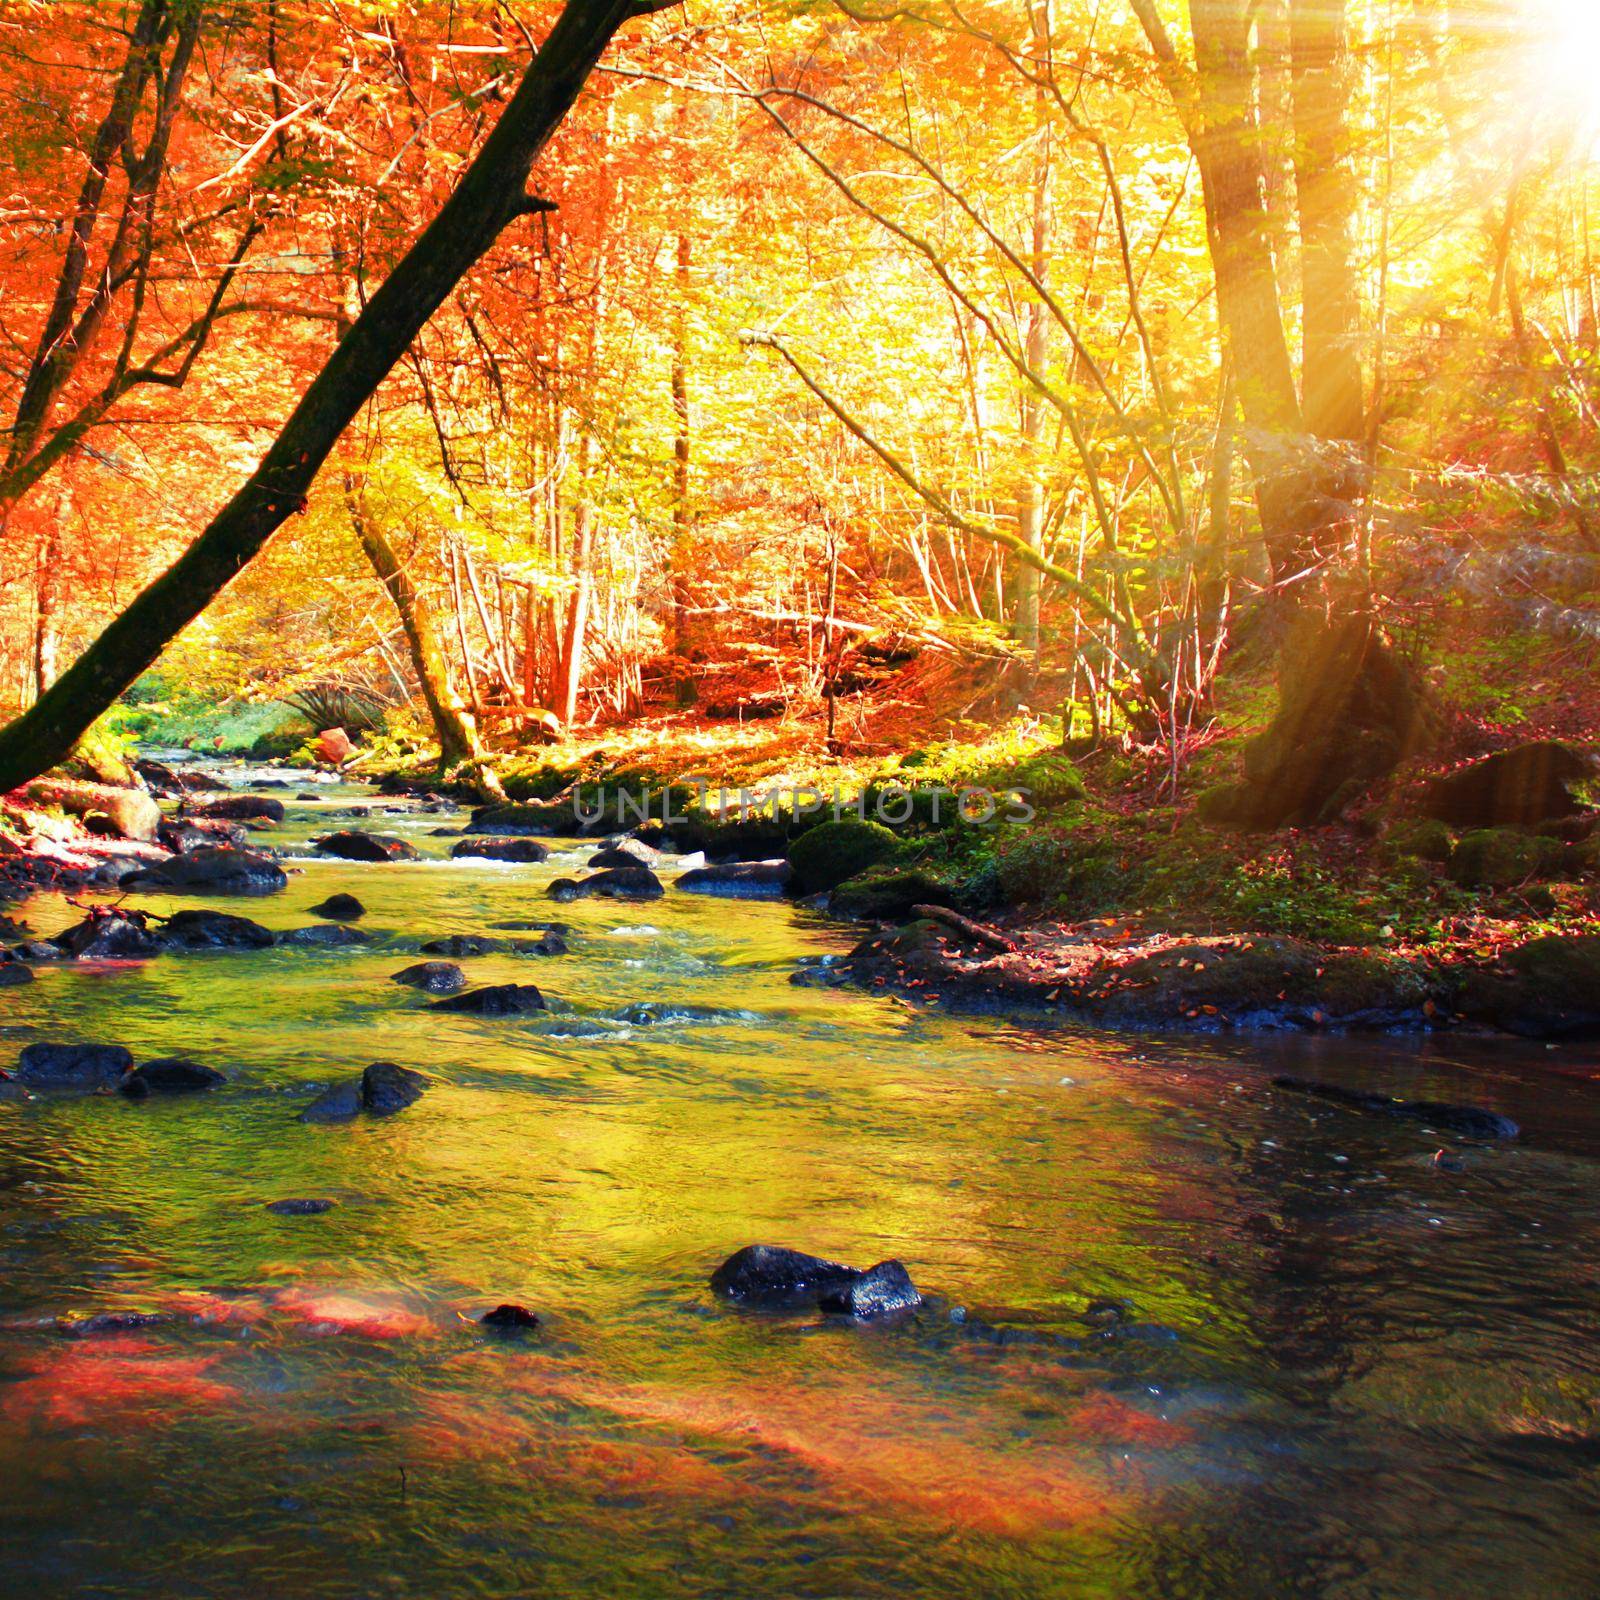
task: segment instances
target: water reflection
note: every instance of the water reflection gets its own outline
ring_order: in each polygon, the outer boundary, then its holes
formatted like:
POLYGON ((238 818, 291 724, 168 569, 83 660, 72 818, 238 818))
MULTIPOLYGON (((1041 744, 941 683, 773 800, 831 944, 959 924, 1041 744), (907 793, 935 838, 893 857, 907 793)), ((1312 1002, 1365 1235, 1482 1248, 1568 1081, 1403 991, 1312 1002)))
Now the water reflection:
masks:
MULTIPOLYGON (((668 898, 647 907, 545 901, 541 885, 583 861, 578 847, 537 868, 448 863, 437 816, 382 817, 434 858, 413 867, 307 861, 284 894, 235 908, 284 929, 337 889, 363 899, 371 946, 186 955, 132 967, 54 971, 2 996, 0 1059, 33 1037, 114 1038, 140 1054, 188 1052, 231 1072, 228 1089, 188 1101, 63 1100, 0 1108, 0 1568, 8 1592, 316 1595, 565 1592, 617 1595, 1587 1595, 1598 1489, 1593 1057, 1367 1041, 1250 1044, 1045 1035, 786 982, 795 958, 846 936, 782 906, 668 898), (912 1328, 855 1330, 733 1317, 707 1303, 705 1276, 735 1246, 764 1238, 864 1263, 898 1254, 942 1301, 912 1328), (538 982, 554 1014, 525 1020, 442 1015, 388 980, 426 938, 553 916, 573 924, 566 958, 493 955, 463 961, 476 982, 538 982), (1497 1104, 1529 1129, 1523 1143, 1441 1168, 1426 1133, 1275 1095, 1267 1079, 1287 1069, 1497 1104), (329 1129, 294 1121, 316 1086, 378 1057, 429 1070, 438 1085, 404 1117, 329 1129), (489 1338, 467 1319, 506 1298, 537 1307, 546 1327, 533 1341, 489 1338), (54 1319, 121 1308, 168 1320, 71 1339, 54 1319), (323 1217, 278 1217, 265 1202, 314 1194, 339 1202, 323 1217), (1092 1299, 1128 1301, 1121 1330, 1083 1320, 1092 1299)), ((296 846, 351 798, 296 805, 278 840, 296 846)), ((78 914, 45 896, 23 913, 46 933, 78 914)))

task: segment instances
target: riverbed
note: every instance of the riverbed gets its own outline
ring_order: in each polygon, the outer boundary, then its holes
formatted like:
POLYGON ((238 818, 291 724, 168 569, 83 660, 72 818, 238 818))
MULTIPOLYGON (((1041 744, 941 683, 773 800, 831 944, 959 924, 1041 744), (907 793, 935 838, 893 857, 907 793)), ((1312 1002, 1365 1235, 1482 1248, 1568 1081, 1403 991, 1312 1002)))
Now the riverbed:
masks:
MULTIPOLYGON (((1593 1595, 1600 1491, 1600 1052, 1465 1039, 1159 1039, 1046 1030, 788 981, 801 958, 849 947, 851 932, 788 903, 717 900, 672 891, 651 904, 548 900, 551 879, 579 874, 593 845, 559 841, 536 867, 449 860, 451 818, 331 785, 262 836, 295 872, 285 892, 246 901, 135 895, 139 907, 219 906, 281 930, 317 923, 308 908, 341 890, 363 901, 365 946, 171 954, 146 962, 41 966, 35 984, 0 992, 0 1067, 35 1039, 123 1043, 139 1058, 183 1053, 226 1072, 225 1088, 186 1097, 57 1096, 0 1106, 0 1593, 42 1596, 767 1596, 1575 1597, 1593 1595), (857 1265, 902 1259, 929 1303, 896 1327, 750 1315, 716 1304, 706 1280, 723 1257, 752 1242, 784 1243, 857 1265), (461 961, 474 983, 537 983, 550 1012, 506 1019, 442 1013, 390 979, 430 938, 546 919, 569 924, 566 956, 494 954, 461 961), (1513 1144, 1479 1146, 1273 1090, 1283 1071, 1504 1111, 1524 1129, 1513 1144), (430 1092, 400 1116, 319 1127, 296 1119, 320 1088, 380 1059, 429 1073, 430 1092), (314 857, 312 835, 349 826, 402 835, 428 859, 370 866, 314 857), (505 1300, 538 1312, 534 1334, 493 1335, 475 1319, 505 1300), (71 1320, 110 1311, 159 1319, 73 1337, 71 1320), (279 1216, 269 1202, 310 1196, 337 1202, 321 1216, 279 1216)), ((56 894, 13 909, 46 936, 83 915, 56 894)))

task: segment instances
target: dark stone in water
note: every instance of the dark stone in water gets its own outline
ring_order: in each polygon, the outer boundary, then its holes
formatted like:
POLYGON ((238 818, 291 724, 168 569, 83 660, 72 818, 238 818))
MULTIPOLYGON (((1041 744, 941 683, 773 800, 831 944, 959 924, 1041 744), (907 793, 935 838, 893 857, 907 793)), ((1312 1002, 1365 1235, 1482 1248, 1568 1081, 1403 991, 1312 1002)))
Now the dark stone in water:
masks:
POLYGON ((186 854, 198 849, 223 847, 240 849, 246 844, 247 830, 241 825, 220 820, 200 821, 188 818, 164 819, 158 827, 158 843, 176 854, 186 854))
POLYGON ((80 1317, 66 1316, 58 1317, 56 1323, 57 1331, 68 1338, 85 1338, 99 1335, 125 1333, 162 1325, 172 1320, 169 1314, 156 1312, 119 1311, 98 1313, 80 1317))
POLYGON ((887 1259, 841 1283, 824 1287, 818 1294, 818 1307, 825 1313, 844 1315, 863 1320, 914 1310, 922 1301, 903 1263, 887 1259))
POLYGON ((177 892, 208 892, 250 894, 274 892, 287 886, 287 876, 275 862, 254 853, 230 848, 202 847, 151 867, 135 871, 121 879, 124 887, 154 888, 177 892))
POLYGON ((460 967, 452 963, 440 961, 429 961, 411 965, 391 975, 391 981, 435 994, 446 995, 455 993, 466 987, 468 980, 460 967))
POLYGON ((712 1291, 737 1304, 758 1310, 793 1311, 814 1308, 863 1320, 914 1309, 921 1299, 902 1263, 890 1259, 864 1271, 783 1247, 756 1245, 739 1250, 719 1267, 711 1278, 712 1291))
POLYGON ((143 917, 96 909, 87 919, 49 940, 65 957, 87 960, 118 960, 147 959, 161 953, 163 946, 161 938, 146 927, 143 917))
POLYGON ((314 791, 300 791, 295 794, 295 799, 300 802, 317 801, 321 799, 321 795, 314 791))
POLYGON ((344 830, 312 841, 314 847, 319 853, 353 861, 372 862, 414 861, 420 859, 420 852, 408 842, 393 836, 366 833, 359 830, 344 830))
POLYGON ((372 936, 359 930, 340 924, 320 924, 287 931, 279 935, 277 941, 280 945, 306 947, 338 947, 370 943, 372 936))
POLYGON ((311 914, 338 921, 356 920, 365 915, 366 908, 356 897, 343 893, 335 893, 317 905, 308 909, 311 914))
POLYGON ((262 819, 274 822, 283 822, 285 815, 284 805, 277 800, 247 795, 229 795, 214 799, 186 802, 185 815, 240 821, 262 819))
POLYGON ((515 954, 551 957, 568 954, 568 946, 559 935, 550 933, 537 940, 513 940, 509 946, 515 954))
POLYGON ((508 1016, 547 1010, 547 1006, 540 991, 534 985, 498 985, 471 991, 434 1003, 431 1009, 489 1016, 508 1016))
POLYGON ((497 930, 514 931, 534 931, 551 934, 563 938, 570 933, 570 925, 562 922, 553 922, 522 920, 506 920, 489 925, 497 930))
POLYGON ((450 850, 452 859, 475 858, 507 863, 539 863, 548 859, 549 849, 534 837, 464 838, 450 850))
POLYGON ((335 1208, 337 1202, 330 1199, 316 1198, 288 1198, 267 1203, 264 1208, 270 1213, 281 1216, 309 1216, 325 1214, 335 1208))
POLYGON ((186 1058, 173 1057, 157 1059, 140 1065, 120 1081, 119 1089, 130 1098, 144 1098, 152 1094, 179 1094, 206 1091, 222 1085, 227 1081, 222 1073, 186 1058))
POLYGON ((430 1080, 424 1075, 390 1062, 374 1062, 359 1077, 330 1087, 301 1112, 299 1121, 325 1123, 351 1120, 363 1111, 376 1116, 391 1116, 415 1103, 430 1085, 430 1080))
POLYGON ((414 1104, 429 1087, 429 1080, 424 1075, 393 1063, 380 1061, 370 1064, 362 1074, 362 1102, 365 1109, 372 1114, 382 1116, 391 1115, 414 1104))
POLYGON ((16 1077, 23 1085, 42 1088, 95 1088, 116 1085, 134 1064, 131 1054, 124 1047, 93 1044, 36 1043, 25 1047, 19 1056, 16 1077))
POLYGON ((508 948, 508 941, 481 935, 466 935, 456 934, 425 942, 419 947, 422 953, 460 958, 476 956, 504 951, 508 948))
POLYGON ((332 1085, 302 1110, 298 1120, 309 1123, 330 1123, 354 1119, 363 1110, 361 1081, 357 1079, 332 1085))
POLYGON ((168 949, 267 948, 275 942, 271 931, 250 919, 211 910, 185 910, 174 914, 161 928, 161 939, 168 949))
POLYGON ((581 880, 563 878, 555 880, 548 886, 546 893, 556 901, 567 902, 582 898, 597 897, 636 901, 653 900, 662 897, 665 891, 659 879, 647 867, 631 866, 601 870, 581 880))
POLYGON ((6 961, 0 964, 0 989, 23 986, 34 981, 34 975, 29 967, 20 961, 6 961))
POLYGON ((1404 1120, 1422 1122, 1434 1128, 1472 1138, 1496 1140, 1516 1138, 1520 1130, 1514 1121, 1484 1108, 1435 1101, 1398 1099, 1371 1092, 1352 1090, 1338 1085, 1287 1075, 1275 1077, 1272 1081, 1276 1087, 1311 1096, 1355 1110, 1404 1120))
POLYGON ((787 859, 761 862, 726 863, 689 870, 675 881, 675 887, 681 891, 736 898, 776 898, 784 893, 793 876, 793 870, 787 859))
POLYGON ((602 848, 588 858, 586 865, 592 869, 624 868, 634 866, 655 868, 662 858, 659 852, 636 838, 625 836, 616 836, 605 841, 602 848))
POLYGON ((535 1314, 520 1305, 504 1302, 486 1313, 479 1320, 482 1326, 507 1331, 536 1329, 539 1325, 539 1320, 535 1314))

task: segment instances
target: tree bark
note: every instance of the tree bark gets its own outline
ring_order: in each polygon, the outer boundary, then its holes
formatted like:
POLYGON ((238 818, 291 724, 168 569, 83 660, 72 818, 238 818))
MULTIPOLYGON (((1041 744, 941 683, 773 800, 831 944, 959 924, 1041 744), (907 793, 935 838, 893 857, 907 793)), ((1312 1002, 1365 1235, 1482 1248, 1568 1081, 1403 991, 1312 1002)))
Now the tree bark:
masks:
POLYGON ((1345 0, 1293 0, 1290 14, 1296 189, 1302 256, 1303 351, 1302 372, 1303 410, 1307 429, 1321 439, 1354 443, 1365 439, 1359 286, 1354 262, 1358 193, 1349 147, 1349 120, 1354 70, 1349 50, 1345 0))
POLYGON ((549 206, 524 192, 532 163, 572 105, 614 33, 627 20, 666 7, 660 0, 569 0, 502 115, 445 205, 374 295, 307 390, 255 472, 174 566, 145 589, 32 708, 0 732, 0 793, 37 776, 64 757, 83 733, 242 569, 288 516, 302 508, 313 480, 346 426, 464 275, 512 220, 549 206))
MULTIPOLYGON (((1035 388, 1026 388, 1021 397, 1020 434, 1021 473, 1016 505, 1018 534, 1030 551, 1041 555, 1045 509, 1042 452, 1045 429, 1045 401, 1035 388)), ((1041 84, 1035 91, 1036 120, 1029 265, 1036 282, 1045 283, 1049 265, 1051 211, 1052 133, 1045 87, 1041 84)), ((1040 576, 1037 568, 1025 561, 1017 570, 1014 627, 1019 642, 1030 657, 1029 676, 1037 669, 1040 646, 1040 576)), ((1038 299, 1029 302, 1025 313, 1024 358, 1030 371, 1044 374, 1049 356, 1050 314, 1038 299)), ((1028 11, 1031 40, 1036 55, 1048 58, 1051 31, 1049 0, 1029 0, 1028 11)))
POLYGON ((412 665, 439 742, 441 771, 464 766, 470 769, 476 787, 486 799, 504 800, 504 792, 483 754, 475 726, 462 705, 453 685, 431 605, 413 581, 390 542, 368 510, 360 481, 354 473, 345 473, 344 492, 352 526, 374 572, 393 601, 407 640, 412 665))

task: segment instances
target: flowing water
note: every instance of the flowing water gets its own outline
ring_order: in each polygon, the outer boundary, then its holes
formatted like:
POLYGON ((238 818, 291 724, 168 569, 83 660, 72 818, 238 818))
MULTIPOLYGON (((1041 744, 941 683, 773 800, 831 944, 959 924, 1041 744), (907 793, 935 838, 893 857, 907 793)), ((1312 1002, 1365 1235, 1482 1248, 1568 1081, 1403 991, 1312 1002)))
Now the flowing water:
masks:
MULTIPOLYGON (((191 1098, 60 1097, 0 1106, 0 1592, 8 1596, 1077 1596, 1578 1597, 1597 1593, 1600 1430, 1599 1058, 1590 1050, 1366 1040, 1248 1043, 1046 1033, 787 982, 797 960, 849 937, 803 910, 674 894, 652 904, 550 903, 542 888, 589 853, 573 844, 536 868, 449 862, 438 816, 376 817, 353 825, 404 833, 433 860, 365 866, 309 858, 304 841, 365 791, 336 788, 292 811, 272 842, 305 859, 284 893, 220 906, 286 929, 339 889, 366 902, 369 947, 207 953, 51 971, 0 995, 0 1065, 38 1037, 125 1043, 139 1058, 182 1052, 227 1070, 228 1087, 191 1098), (734 1313, 713 1303, 705 1280, 723 1256, 751 1241, 788 1243, 860 1265, 900 1256, 932 1302, 910 1325, 866 1328, 734 1313), (571 923, 570 955, 464 960, 474 981, 538 983, 549 1015, 499 1019, 440 1014, 389 978, 427 937, 549 917, 571 923), (1278 1070, 1496 1106, 1525 1125, 1520 1142, 1490 1151, 1440 1139, 1271 1090, 1278 1070), (437 1085, 402 1116, 328 1127, 295 1120, 315 1088, 381 1058, 427 1070, 437 1085), (494 1337, 470 1320, 504 1299, 535 1307, 544 1325, 533 1337, 494 1337), (68 1338, 54 1319, 121 1310, 169 1314, 150 1326, 68 1338), (290 1196, 337 1200, 325 1216, 280 1217, 263 1206, 290 1196), (1109 1328, 1083 1320, 1090 1301, 1130 1305, 1109 1328), (651 1022, 619 1020, 637 1002, 661 1002, 651 1022)), ((44 895, 20 911, 45 934, 80 914, 44 895)))

